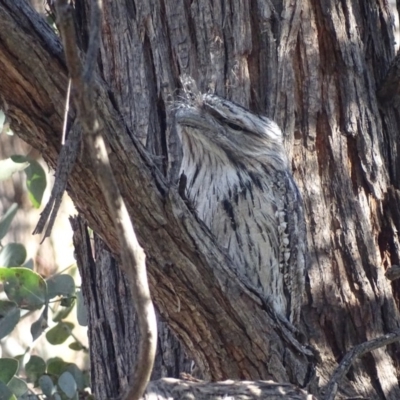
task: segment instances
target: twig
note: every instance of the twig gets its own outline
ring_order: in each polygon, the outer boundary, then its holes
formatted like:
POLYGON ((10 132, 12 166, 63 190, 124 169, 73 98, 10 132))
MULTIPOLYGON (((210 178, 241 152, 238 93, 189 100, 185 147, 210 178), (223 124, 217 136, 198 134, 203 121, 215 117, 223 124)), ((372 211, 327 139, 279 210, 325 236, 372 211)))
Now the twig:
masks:
POLYGON ((64 146, 62 146, 59 156, 55 175, 55 179, 50 198, 47 203, 33 232, 34 235, 42 233, 47 223, 46 230, 41 242, 42 243, 46 238, 50 236, 55 219, 56 218, 67 183, 68 178, 76 160, 79 149, 81 132, 81 129, 75 125, 70 129, 68 137, 64 146))
POLYGON ((367 353, 400 340, 400 329, 392 333, 387 334, 375 339, 368 341, 356 346, 346 354, 336 369, 327 385, 325 390, 325 394, 322 400, 334 400, 340 382, 347 373, 355 359, 367 353))
POLYGON ((78 118, 84 132, 83 136, 85 148, 89 156, 104 196, 118 235, 121 254, 121 266, 129 278, 133 297, 137 312, 140 332, 140 341, 138 358, 132 379, 132 387, 126 397, 127 400, 136 400, 141 397, 150 378, 156 350, 157 331, 155 314, 154 309, 150 296, 145 263, 145 254, 138 242, 124 202, 111 169, 105 144, 101 134, 93 99, 93 78, 99 41, 102 0, 93 0, 91 10, 91 31, 85 67, 82 66, 76 43, 76 37, 71 8, 66 0, 56 0, 57 15, 73 91, 73 100, 78 114, 78 118))

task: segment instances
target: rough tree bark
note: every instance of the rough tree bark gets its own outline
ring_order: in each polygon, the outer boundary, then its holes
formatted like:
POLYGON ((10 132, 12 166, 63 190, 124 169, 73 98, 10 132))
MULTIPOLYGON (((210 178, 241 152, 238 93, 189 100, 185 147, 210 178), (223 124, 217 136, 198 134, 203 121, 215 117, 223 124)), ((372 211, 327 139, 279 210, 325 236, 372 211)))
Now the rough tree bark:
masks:
MULTIPOLYGON (((386 1, 287 0, 277 1, 253 0, 190 1, 162 0, 121 1, 105 0, 96 106, 105 129, 111 160, 135 227, 147 255, 149 276, 155 301, 159 311, 207 379, 270 379, 306 387, 319 397, 337 364, 351 347, 399 328, 399 283, 386 280, 385 269, 399 262, 400 201, 398 141, 399 111, 391 105, 379 105, 376 94, 395 54, 390 14, 386 1), (174 144, 169 132, 171 116, 167 109, 178 88, 178 76, 184 72, 194 77, 203 92, 209 87, 219 95, 274 119, 283 130, 295 177, 303 195, 307 217, 310 263, 307 275, 307 299, 302 315, 303 344, 313 346, 313 354, 277 324, 263 300, 246 288, 229 268, 228 259, 178 196, 175 188, 165 177, 175 160, 168 157, 168 148, 174 144)), ((0 105, 12 120, 14 131, 41 152, 51 167, 57 165, 67 78, 61 44, 46 23, 21 0, 0 0, 0 105)), ((374 351, 357 360, 340 386, 341 398, 400 399, 398 343, 374 351)), ((114 253, 118 255, 118 244, 100 192, 83 154, 79 156, 67 188, 79 211, 114 253)), ((108 359, 122 368, 112 369, 113 375, 105 374, 99 363, 94 384, 102 381, 110 390, 103 399, 117 396, 126 386, 126 377, 132 362, 129 345, 122 359, 108 359)), ((122 290, 118 304, 109 304, 100 287, 92 294, 109 311, 118 306, 120 315, 130 316, 128 294, 122 290)), ((85 49, 88 26, 87 11, 82 0, 76 0, 77 24, 81 33, 81 45, 85 49)), ((102 338, 111 328, 108 319, 92 325, 90 334, 102 338)), ((123 327, 112 341, 126 340, 123 327)))

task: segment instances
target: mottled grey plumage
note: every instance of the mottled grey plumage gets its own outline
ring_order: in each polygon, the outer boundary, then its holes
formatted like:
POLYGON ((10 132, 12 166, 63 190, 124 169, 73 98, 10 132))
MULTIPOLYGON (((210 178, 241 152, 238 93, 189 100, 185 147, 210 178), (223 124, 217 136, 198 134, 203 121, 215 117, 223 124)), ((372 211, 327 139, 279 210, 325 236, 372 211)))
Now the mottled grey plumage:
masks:
POLYGON ((291 174, 282 140, 281 130, 274 122, 265 117, 256 115, 231 102, 213 95, 197 93, 192 81, 185 79, 184 85, 186 99, 178 104, 175 114, 176 127, 182 144, 183 156, 180 171, 187 176, 186 196, 192 202, 197 213, 215 236, 219 244, 228 251, 239 272, 271 300, 276 311, 285 316, 294 324, 298 323, 304 287, 305 257, 305 231, 301 197, 291 174))

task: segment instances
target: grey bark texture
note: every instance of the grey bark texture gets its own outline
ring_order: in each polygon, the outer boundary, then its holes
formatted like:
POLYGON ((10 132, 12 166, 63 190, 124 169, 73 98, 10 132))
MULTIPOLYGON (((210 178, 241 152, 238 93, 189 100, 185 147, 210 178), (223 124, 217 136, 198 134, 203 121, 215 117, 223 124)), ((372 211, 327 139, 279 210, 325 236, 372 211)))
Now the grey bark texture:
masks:
POLYGON ((237 400, 259 399, 278 400, 316 400, 316 398, 305 391, 288 384, 278 384, 274 382, 262 381, 234 381, 230 380, 226 381, 213 383, 205 382, 188 382, 169 378, 165 378, 155 382, 150 383, 142 400, 183 399, 192 398, 198 400, 226 400, 227 398, 237 400))
MULTIPOLYGON (((94 103, 106 135, 112 166, 142 246, 146 252, 151 292, 160 314, 194 360, 206 380, 242 379, 290 382, 320 397, 336 366, 352 347, 399 329, 399 282, 386 279, 385 270, 399 263, 400 198, 399 113, 394 106, 379 105, 376 94, 395 55, 391 19, 386 1, 285 0, 281 1, 252 0, 190 1, 155 0, 125 1, 105 0, 97 91, 94 103), (175 143, 168 106, 179 88, 178 78, 183 72, 193 77, 203 92, 208 90, 276 121, 285 134, 285 144, 296 181, 304 198, 310 263, 306 283, 306 302, 302 310, 302 341, 284 329, 258 295, 250 291, 229 268, 229 259, 215 244, 211 235, 189 210, 174 186, 165 178, 176 161, 175 143)), ((49 165, 55 168, 60 148, 64 102, 68 79, 60 41, 46 23, 22 0, 0 0, 0 99, 16 133, 42 153, 49 165)), ((103 342, 102 354, 92 354, 96 368, 93 384, 111 387, 110 399, 127 389, 126 377, 132 364, 129 341, 123 358, 116 360, 112 344, 126 341, 125 323, 131 324, 129 299, 121 272, 115 271, 120 303, 106 303, 111 298, 102 294, 107 286, 85 294, 89 303, 99 300, 110 314, 116 306, 129 322, 117 319, 122 331, 110 340, 104 339, 111 330, 112 319, 108 313, 88 333, 103 342), (109 364, 122 366, 113 370, 105 368, 104 353, 109 364)), ((367 354, 355 361, 339 387, 339 398, 399 399, 399 345, 395 343, 367 354)), ((118 255, 118 242, 101 193, 83 153, 79 155, 69 180, 68 191, 80 213, 105 242, 112 253, 118 255)), ((85 49, 88 34, 86 2, 76 0, 75 4, 81 45, 85 49)))

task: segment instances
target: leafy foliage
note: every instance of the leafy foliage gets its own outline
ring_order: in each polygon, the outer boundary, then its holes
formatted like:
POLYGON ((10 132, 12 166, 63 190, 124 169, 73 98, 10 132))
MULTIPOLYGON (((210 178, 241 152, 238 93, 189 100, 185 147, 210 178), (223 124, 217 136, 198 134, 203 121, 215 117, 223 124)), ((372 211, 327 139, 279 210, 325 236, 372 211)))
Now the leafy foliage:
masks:
POLYGON ((4 286, 4 290, 9 300, 15 302, 21 309, 34 310, 39 309, 47 303, 47 285, 43 278, 38 274, 27 268, 21 267, 8 268, 6 267, 0 267, 0 281, 2 281, 4 286))
POLYGON ((36 208, 40 207, 44 191, 47 185, 46 174, 40 164, 35 160, 33 160, 26 156, 17 155, 10 158, 15 163, 19 163, 22 165, 28 164, 24 171, 26 175, 26 182, 29 198, 32 204, 36 208))
POLYGON ((24 171, 26 176, 26 184, 29 198, 32 204, 35 208, 39 208, 43 197, 43 194, 47 184, 46 175, 45 171, 37 161, 32 159, 27 156, 15 155, 4 160, 0 160, 0 181, 8 179, 15 173, 20 171, 24 171))
POLYGON ((0 220, 0 241, 2 240, 8 231, 9 228, 13 218, 14 218, 18 209, 18 206, 15 202, 7 211, 0 220))
MULTIPOLYGON (((4 338, 12 332, 19 322, 22 316, 38 310, 42 310, 40 316, 31 326, 30 330, 33 342, 44 333, 48 342, 54 345, 61 344, 71 337, 75 340, 69 347, 73 350, 87 352, 87 348, 75 337, 73 332, 75 327, 73 323, 64 321, 74 308, 78 296, 79 300, 79 312, 78 321, 86 319, 82 317, 85 313, 80 292, 77 292, 74 280, 69 274, 57 274, 46 279, 26 266, 27 251, 21 243, 9 243, 5 245, 0 244, 0 282, 7 298, 0 297, 0 339, 4 338), (49 309, 54 306, 58 309, 52 313, 52 320, 57 324, 49 330, 49 309)), ((79 395, 89 385, 87 373, 80 370, 76 364, 66 362, 57 356, 46 361, 35 355, 31 355, 28 362, 22 366, 25 372, 25 378, 19 377, 20 363, 24 359, 24 355, 16 358, 0 358, 0 400, 50 399, 55 400, 80 399, 79 395)), ((0 161, 0 180, 10 177, 14 173, 22 170, 26 173, 28 194, 33 206, 39 208, 46 185, 46 176, 42 167, 35 161, 29 160, 24 156, 14 156, 9 159, 0 161)), ((0 219, 0 241, 4 238, 18 210, 17 204, 13 204, 0 219)))

